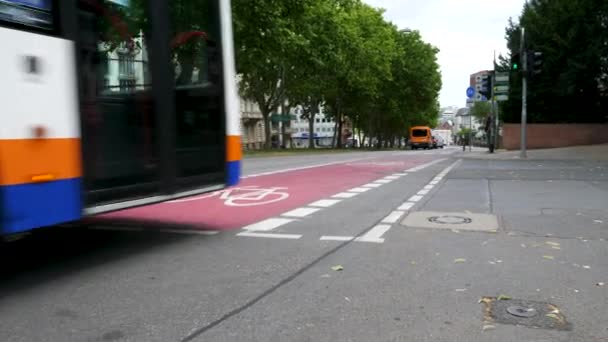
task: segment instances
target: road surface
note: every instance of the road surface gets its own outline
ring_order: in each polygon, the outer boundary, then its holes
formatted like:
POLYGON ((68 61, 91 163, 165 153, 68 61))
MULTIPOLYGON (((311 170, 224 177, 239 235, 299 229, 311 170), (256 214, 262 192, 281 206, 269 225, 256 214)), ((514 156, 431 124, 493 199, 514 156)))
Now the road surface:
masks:
POLYGON ((105 229, 56 229, 3 247, 2 258, 5 268, 0 285, 0 341, 604 341, 608 339, 608 285, 608 225, 608 163, 593 161, 538 161, 462 159, 458 148, 430 151, 394 151, 245 159, 243 183, 233 190, 113 214, 111 218, 121 225, 88 227, 105 229), (517 318, 520 325, 499 306, 504 303, 521 304, 528 308, 538 305, 534 318, 517 318), (541 305, 551 305, 553 311, 543 312, 541 305))

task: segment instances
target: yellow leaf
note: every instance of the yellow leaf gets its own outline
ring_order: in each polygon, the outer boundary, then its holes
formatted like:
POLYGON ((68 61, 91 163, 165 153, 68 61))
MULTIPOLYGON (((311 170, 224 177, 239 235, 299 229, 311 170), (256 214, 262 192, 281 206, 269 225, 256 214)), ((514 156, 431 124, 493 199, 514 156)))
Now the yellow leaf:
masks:
POLYGON ((555 259, 554 258, 554 257, 549 255, 544 255, 543 258, 551 260, 555 259))
POLYGON ((455 260, 454 258, 454 263, 465 263, 466 261, 466 259, 464 258, 456 258, 455 260))
POLYGON ((342 265, 334 265, 336 266, 332 266, 331 269, 334 271, 342 271, 344 269, 342 265))

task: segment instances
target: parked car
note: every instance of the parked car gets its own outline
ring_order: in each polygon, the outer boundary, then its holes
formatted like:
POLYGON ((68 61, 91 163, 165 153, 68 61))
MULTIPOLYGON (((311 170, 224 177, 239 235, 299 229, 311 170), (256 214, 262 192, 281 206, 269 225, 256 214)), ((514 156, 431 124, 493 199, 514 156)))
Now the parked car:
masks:
POLYGON ((445 145, 445 143, 444 139, 440 136, 434 136, 433 139, 433 144, 434 148, 441 148, 443 149, 445 145))

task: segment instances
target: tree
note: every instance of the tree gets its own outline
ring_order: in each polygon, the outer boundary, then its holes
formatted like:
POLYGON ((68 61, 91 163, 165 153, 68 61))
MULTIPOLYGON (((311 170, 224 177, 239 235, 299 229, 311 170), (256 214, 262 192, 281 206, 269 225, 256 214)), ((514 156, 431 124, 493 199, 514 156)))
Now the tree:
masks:
POLYGON ((491 111, 491 105, 489 102, 485 101, 478 101, 473 103, 473 105, 470 110, 470 115, 480 120, 483 120, 491 111))
MULTIPOLYGON (((526 29, 526 48, 531 51, 538 51, 543 53, 542 73, 530 79, 528 94, 528 122, 606 122, 608 109, 608 58, 608 51, 608 2, 600 0, 554 0, 550 1, 532 0, 525 6, 517 24, 510 21, 506 29, 507 44, 511 54, 519 50, 521 27, 526 29)), ((519 122, 521 107, 521 75, 512 74, 509 101, 502 105, 505 122, 519 122)))

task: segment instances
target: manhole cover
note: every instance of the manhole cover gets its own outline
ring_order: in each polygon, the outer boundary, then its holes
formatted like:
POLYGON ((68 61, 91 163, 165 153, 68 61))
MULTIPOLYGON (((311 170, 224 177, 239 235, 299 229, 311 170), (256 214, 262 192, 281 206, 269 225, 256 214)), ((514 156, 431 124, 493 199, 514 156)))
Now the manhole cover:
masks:
POLYGON ((431 222, 441 224, 467 224, 472 222, 472 219, 468 217, 460 216, 446 215, 442 215, 444 216, 432 216, 428 218, 428 221, 431 222))
POLYGON ((509 314, 519 317, 531 317, 535 316, 538 312, 533 308, 529 307, 525 307, 514 305, 516 306, 511 306, 506 309, 509 314))
POLYGON ((494 297, 483 297, 480 302, 484 305, 483 310, 484 320, 487 322, 524 326, 532 328, 537 328, 561 330, 572 330, 572 325, 566 319, 559 308, 553 304, 544 302, 532 301, 518 299, 500 300, 494 297))

